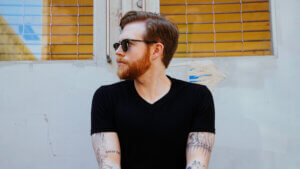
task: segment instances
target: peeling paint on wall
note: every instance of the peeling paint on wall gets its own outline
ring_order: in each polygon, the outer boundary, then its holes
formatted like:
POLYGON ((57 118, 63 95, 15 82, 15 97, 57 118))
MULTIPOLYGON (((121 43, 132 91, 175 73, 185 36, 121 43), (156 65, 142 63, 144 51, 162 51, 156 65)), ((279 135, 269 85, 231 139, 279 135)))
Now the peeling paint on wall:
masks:
POLYGON ((226 78, 226 75, 218 69, 214 63, 210 60, 205 60, 207 61, 195 61, 188 65, 189 68, 188 69, 187 75, 188 75, 189 82, 196 83, 200 84, 205 85, 212 91, 214 90, 216 84, 218 84, 218 83, 226 78))
POLYGON ((192 83, 195 83, 205 85, 211 90, 209 91, 213 91, 216 84, 217 84, 226 78, 226 75, 217 68, 213 61, 209 60, 206 60, 202 61, 192 61, 175 64, 171 65, 174 66, 186 66, 188 67, 187 71, 188 81, 192 83))

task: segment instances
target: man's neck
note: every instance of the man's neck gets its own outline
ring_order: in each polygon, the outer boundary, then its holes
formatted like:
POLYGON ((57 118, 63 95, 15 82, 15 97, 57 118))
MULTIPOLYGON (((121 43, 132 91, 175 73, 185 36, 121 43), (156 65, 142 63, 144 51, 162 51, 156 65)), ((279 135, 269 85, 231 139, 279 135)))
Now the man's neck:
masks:
POLYGON ((153 72, 147 71, 147 72, 138 78, 134 80, 134 82, 135 88, 139 95, 146 101, 151 104, 155 102, 165 95, 169 91, 171 87, 171 83, 170 79, 166 76, 165 72, 153 72))

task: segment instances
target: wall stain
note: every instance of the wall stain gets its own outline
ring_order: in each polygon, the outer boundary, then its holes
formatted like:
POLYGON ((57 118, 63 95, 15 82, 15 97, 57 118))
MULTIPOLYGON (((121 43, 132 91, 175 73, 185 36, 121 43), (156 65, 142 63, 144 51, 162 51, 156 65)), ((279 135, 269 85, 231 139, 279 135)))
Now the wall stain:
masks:
POLYGON ((49 122, 46 112, 44 115, 44 119, 47 125, 47 139, 49 146, 51 154, 52 157, 56 157, 57 156, 54 152, 52 143, 50 137, 49 126, 49 122))

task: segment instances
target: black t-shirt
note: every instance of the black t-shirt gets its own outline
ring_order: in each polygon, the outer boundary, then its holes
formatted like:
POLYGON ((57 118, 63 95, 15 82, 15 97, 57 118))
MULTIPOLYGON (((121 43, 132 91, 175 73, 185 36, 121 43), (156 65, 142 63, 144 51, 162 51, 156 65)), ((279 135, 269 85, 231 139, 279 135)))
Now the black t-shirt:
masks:
POLYGON ((121 150, 121 168, 124 169, 184 169, 186 166, 186 158, 185 153, 187 140, 189 132, 210 132, 215 133, 215 116, 213 98, 210 92, 206 86, 187 82, 167 76, 171 81, 171 87, 168 93, 153 104, 148 103, 136 91, 133 80, 127 80, 108 85, 102 86, 95 92, 92 103, 91 118, 91 136, 93 133, 109 131, 117 132, 119 138, 121 150))

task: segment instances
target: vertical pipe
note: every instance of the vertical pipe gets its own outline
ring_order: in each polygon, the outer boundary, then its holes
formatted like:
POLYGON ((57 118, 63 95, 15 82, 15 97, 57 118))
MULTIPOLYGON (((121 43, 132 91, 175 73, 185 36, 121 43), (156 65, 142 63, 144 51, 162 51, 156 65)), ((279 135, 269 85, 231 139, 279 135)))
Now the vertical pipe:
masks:
POLYGON ((142 3, 142 10, 145 11, 146 11, 146 0, 143 0, 142 3))
POLYGON ((111 63, 110 52, 110 0, 106 0, 106 55, 107 63, 111 63))

